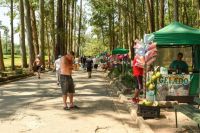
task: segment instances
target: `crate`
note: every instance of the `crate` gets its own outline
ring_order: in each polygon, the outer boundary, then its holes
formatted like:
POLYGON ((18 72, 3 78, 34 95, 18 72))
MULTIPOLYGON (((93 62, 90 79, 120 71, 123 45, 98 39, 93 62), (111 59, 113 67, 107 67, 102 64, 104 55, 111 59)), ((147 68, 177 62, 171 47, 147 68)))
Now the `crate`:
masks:
POLYGON ((150 106, 142 105, 138 104, 137 115, 140 116, 144 117, 145 118, 153 118, 160 117, 160 107, 158 106, 150 106))

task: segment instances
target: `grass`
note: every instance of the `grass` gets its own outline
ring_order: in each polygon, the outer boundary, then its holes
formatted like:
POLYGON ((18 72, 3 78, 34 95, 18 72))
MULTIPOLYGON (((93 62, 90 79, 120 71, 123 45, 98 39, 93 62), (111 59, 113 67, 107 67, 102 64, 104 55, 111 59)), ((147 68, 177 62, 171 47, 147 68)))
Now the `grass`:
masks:
MULTIPOLYGON (((6 68, 11 66, 11 55, 3 55, 4 59, 4 64, 6 68)), ((22 55, 14 55, 15 59, 14 60, 15 66, 21 66, 22 65, 21 56, 22 55)))
MULTIPOLYGON (((11 66, 11 55, 3 55, 4 59, 4 64, 6 68, 12 67, 11 66)), ((22 64, 22 62, 21 55, 14 55, 15 58, 14 61, 15 66, 21 66, 22 64)), ((48 60, 48 56, 45 56, 45 60, 48 60)), ((29 57, 27 57, 27 63, 29 63, 29 57)))

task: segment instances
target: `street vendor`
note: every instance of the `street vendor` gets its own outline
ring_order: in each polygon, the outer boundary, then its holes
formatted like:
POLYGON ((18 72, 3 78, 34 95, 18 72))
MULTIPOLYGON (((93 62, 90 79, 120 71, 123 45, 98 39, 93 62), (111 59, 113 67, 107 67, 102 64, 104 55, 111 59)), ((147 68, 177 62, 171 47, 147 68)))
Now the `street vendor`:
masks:
POLYGON ((170 72, 176 72, 177 74, 186 73, 187 75, 188 71, 188 64, 184 61, 182 60, 183 56, 183 53, 179 52, 177 56, 177 60, 175 60, 170 64, 169 69, 170 72))

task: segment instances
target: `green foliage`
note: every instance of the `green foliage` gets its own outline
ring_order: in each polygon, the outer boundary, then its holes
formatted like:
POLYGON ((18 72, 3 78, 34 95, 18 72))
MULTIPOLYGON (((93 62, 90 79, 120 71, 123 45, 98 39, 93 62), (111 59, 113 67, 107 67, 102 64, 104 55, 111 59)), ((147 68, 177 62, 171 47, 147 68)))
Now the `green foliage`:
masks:
POLYGON ((106 46, 103 45, 98 39, 94 38, 87 38, 87 42, 83 48, 83 55, 90 56, 95 56, 101 53, 102 52, 107 50, 106 46))

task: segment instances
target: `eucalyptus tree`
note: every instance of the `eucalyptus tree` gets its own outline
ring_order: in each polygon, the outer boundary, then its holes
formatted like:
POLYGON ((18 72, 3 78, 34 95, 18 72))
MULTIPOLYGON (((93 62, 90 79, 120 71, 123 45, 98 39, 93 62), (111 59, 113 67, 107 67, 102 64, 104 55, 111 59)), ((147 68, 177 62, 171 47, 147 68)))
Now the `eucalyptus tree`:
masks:
POLYGON ((0 71, 4 71, 5 69, 3 57, 3 53, 1 39, 1 30, 0 32, 0 71))
POLYGON ((10 14, 10 19, 11 23, 10 21, 11 27, 11 70, 14 70, 15 69, 14 58, 14 34, 13 19, 14 19, 13 14, 13 0, 11 0, 10 3, 11 4, 10 8, 11 16, 10 14))
POLYGON ((82 0, 80 0, 80 10, 79 14, 80 12, 79 17, 79 23, 78 36, 78 44, 76 54, 78 57, 80 53, 79 54, 80 50, 81 49, 79 49, 81 45, 81 29, 82 25, 81 27, 82 23, 82 0))
POLYGON ((178 11, 179 7, 179 1, 178 0, 174 0, 174 4, 173 2, 174 6, 174 19, 175 21, 179 21, 179 9, 178 11))
POLYGON ((30 3, 30 11, 31 23, 32 31, 33 43, 35 55, 38 55, 39 53, 39 46, 38 37, 38 33, 36 24, 36 20, 35 13, 36 3, 32 3, 34 2, 30 3))
POLYGON ((57 29, 56 44, 56 51, 55 58, 59 57, 57 56, 60 55, 64 54, 63 43, 63 35, 64 31, 63 18, 63 4, 62 6, 63 0, 57 0, 57 14, 56 21, 57 29))
POLYGON ((45 41, 44 36, 44 30, 45 32, 44 28, 45 30, 44 21, 44 0, 39 0, 39 7, 40 19, 39 23, 40 21, 39 28, 39 34, 40 40, 39 38, 40 46, 40 50, 41 62, 45 68, 45 58, 44 45, 45 45, 44 42, 45 44, 44 39, 45 41))
POLYGON ((50 6, 50 21, 51 19, 50 24, 51 22, 50 27, 50 33, 51 39, 52 49, 51 54, 52 52, 53 59, 55 59, 56 52, 55 51, 55 17, 54 12, 55 14, 54 4, 55 4, 54 0, 50 0, 49 4, 50 6))
POLYGON ((19 4, 20 18, 20 44, 21 48, 22 60, 22 67, 25 68, 28 66, 27 63, 26 51, 25 40, 25 31, 24 16, 24 5, 23 0, 19 0, 19 4))
POLYGON ((197 17, 198 15, 197 22, 199 29, 200 27, 200 0, 197 0, 197 6, 198 4, 197 13, 197 17))
POLYGON ((28 0, 24 0, 25 12, 25 20, 26 26, 27 36, 27 40, 29 48, 29 69, 32 70, 34 60, 35 56, 34 48, 33 44, 32 33, 31 23, 30 12, 30 4, 28 0))

